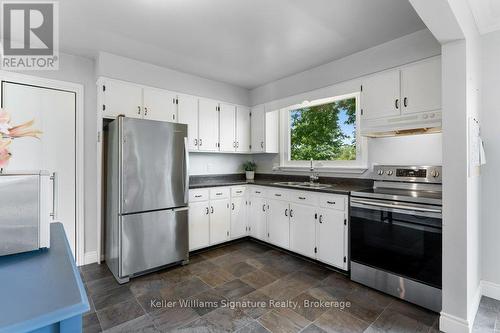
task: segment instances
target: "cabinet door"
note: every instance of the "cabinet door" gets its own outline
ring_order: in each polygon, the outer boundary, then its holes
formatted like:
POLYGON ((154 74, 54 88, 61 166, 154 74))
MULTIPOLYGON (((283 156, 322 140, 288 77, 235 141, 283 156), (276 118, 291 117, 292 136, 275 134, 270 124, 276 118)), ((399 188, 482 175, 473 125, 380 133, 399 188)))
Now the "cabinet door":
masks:
POLYGON ((251 108, 251 152, 264 152, 264 143, 265 123, 264 119, 265 115, 265 110, 263 105, 251 108))
POLYGON ((229 199, 222 199, 220 200, 214 200, 210 201, 210 245, 215 244, 223 242, 229 240, 230 230, 230 220, 231 216, 230 209, 230 203, 229 199))
POLYGON ((176 95, 170 91, 158 89, 150 88, 144 88, 143 93, 143 111, 145 119, 173 122, 177 122, 177 112, 176 95))
POLYGON ((235 132, 236 120, 235 118, 236 106, 221 103, 220 105, 219 120, 219 144, 220 142, 219 150, 225 152, 234 152, 236 149, 235 132))
POLYGON ((399 115, 402 104, 400 100, 400 70, 393 70, 369 77, 363 81, 362 85, 363 85, 361 97, 361 107, 363 111, 362 119, 366 120, 399 115))
POLYGON ((267 232, 266 209, 266 203, 265 199, 261 197, 251 196, 249 201, 248 216, 248 223, 250 230, 250 234, 251 236, 264 241, 267 241, 267 232))
POLYGON ((178 107, 178 123, 188 124, 188 132, 189 150, 198 150, 198 100, 196 97, 188 95, 177 95, 178 107))
POLYGON ((430 111, 441 109, 441 62, 440 58, 435 58, 428 61, 417 63, 401 69, 401 94, 403 110, 404 113, 414 113, 430 111))
POLYGON ((288 202, 272 199, 268 199, 268 210, 267 214, 268 228, 268 240, 269 242, 286 249, 290 248, 289 247, 289 210, 290 210, 288 202))
POLYGON ((209 201, 204 201, 202 202, 195 202, 189 204, 189 248, 190 251, 197 249, 202 248, 209 246, 210 225, 209 222, 209 201))
POLYGON ((290 250, 315 259, 315 251, 314 251, 316 244, 315 225, 316 221, 315 217, 316 211, 316 207, 312 206, 297 204, 290 204, 290 250))
POLYGON ((122 82, 112 81, 108 81, 104 83, 103 100, 104 107, 103 114, 104 117, 115 117, 119 115, 124 115, 128 117, 141 118, 143 117, 142 108, 142 87, 135 85, 122 82))
POLYGON ((341 211, 327 209, 319 210, 319 213, 316 231, 317 247, 317 259, 329 264, 345 270, 347 269, 347 262, 344 262, 344 259, 347 255, 347 228, 344 224, 345 218, 345 213, 341 211))
POLYGON ((279 110, 270 112, 266 112, 265 117, 265 150, 263 150, 267 153, 279 153, 279 110))
POLYGON ((218 127, 219 120, 218 103, 211 100, 199 99, 199 129, 198 144, 199 150, 204 151, 218 151, 218 136, 219 138, 218 127))
POLYGON ((232 198, 231 207, 231 218, 230 235, 232 239, 242 237, 246 235, 247 226, 246 215, 246 208, 247 210, 246 202, 246 198, 243 196, 237 197, 232 198))
POLYGON ((241 152, 249 152, 250 150, 251 139, 250 132, 251 125, 250 114, 250 109, 246 107, 241 106, 237 106, 236 111, 236 151, 241 152))

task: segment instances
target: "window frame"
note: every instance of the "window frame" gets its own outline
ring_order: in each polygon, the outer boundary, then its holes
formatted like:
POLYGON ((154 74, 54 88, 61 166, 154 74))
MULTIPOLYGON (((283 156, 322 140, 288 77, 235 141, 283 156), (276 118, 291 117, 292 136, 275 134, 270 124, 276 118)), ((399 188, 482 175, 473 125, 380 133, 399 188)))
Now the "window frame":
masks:
POLYGON ((352 93, 344 94, 331 97, 318 99, 308 102, 306 101, 300 104, 291 105, 280 110, 280 114, 282 126, 281 146, 280 169, 294 169, 301 170, 310 168, 310 161, 296 161, 290 159, 291 153, 290 141, 291 137, 290 112, 302 108, 326 104, 345 99, 356 98, 356 111, 355 109, 356 120, 355 124, 356 128, 356 160, 317 161, 313 161, 314 168, 318 171, 340 171, 360 173, 367 169, 367 158, 366 153, 367 147, 367 139, 361 136, 360 125, 361 121, 360 92, 354 92, 352 93))

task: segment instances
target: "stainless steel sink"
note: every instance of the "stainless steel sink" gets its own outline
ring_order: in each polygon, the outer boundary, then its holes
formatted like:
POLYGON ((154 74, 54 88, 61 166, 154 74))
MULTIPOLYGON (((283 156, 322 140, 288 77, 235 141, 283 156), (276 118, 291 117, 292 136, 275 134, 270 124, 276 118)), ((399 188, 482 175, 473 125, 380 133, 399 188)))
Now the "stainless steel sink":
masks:
POLYGON ((326 184, 317 183, 303 182, 277 182, 272 184, 276 185, 292 187, 297 188, 304 188, 319 189, 323 189, 332 187, 332 185, 326 184))

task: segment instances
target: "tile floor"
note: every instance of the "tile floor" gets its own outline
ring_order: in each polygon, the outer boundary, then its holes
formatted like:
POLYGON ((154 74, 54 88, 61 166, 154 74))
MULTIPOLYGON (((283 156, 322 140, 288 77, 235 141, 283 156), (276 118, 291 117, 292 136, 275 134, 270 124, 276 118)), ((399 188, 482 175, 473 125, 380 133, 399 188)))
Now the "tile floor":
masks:
MULTIPOLYGON (((105 265, 94 264, 80 267, 92 308, 84 317, 84 332, 242 332, 426 332, 437 332, 437 314, 401 301, 352 282, 343 275, 316 264, 253 241, 242 241, 192 256, 189 266, 171 268, 132 280, 127 285, 118 285, 105 265), (240 306, 234 307, 227 306, 231 300, 240 306), (180 304, 181 299, 188 304, 180 304), (172 301, 171 307, 166 301, 172 301)), ((483 306, 491 311, 499 310, 489 303, 483 306)))

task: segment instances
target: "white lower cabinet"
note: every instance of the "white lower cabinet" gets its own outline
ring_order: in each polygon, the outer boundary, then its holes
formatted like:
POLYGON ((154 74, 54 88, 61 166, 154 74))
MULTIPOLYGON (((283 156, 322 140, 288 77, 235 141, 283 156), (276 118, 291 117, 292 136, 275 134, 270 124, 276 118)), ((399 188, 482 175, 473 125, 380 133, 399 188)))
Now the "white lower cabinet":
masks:
POLYGON ((210 200, 210 245, 217 244, 226 241, 230 239, 230 221, 231 217, 230 204, 230 199, 222 199, 218 200, 210 200))
POLYGON ((309 257, 315 257, 316 237, 316 232, 315 228, 317 213, 317 207, 313 206, 292 203, 290 206, 290 250, 309 257))
POLYGON ((246 236, 247 232, 247 202, 245 196, 235 197, 231 198, 231 214, 230 237, 231 239, 240 238, 246 236))
POLYGON ((346 270, 348 269, 347 260, 347 219, 346 212, 344 211, 329 209, 320 209, 318 212, 318 218, 316 226, 317 259, 328 264, 346 270))
POLYGON ((189 204, 189 212, 188 216, 189 222, 189 247, 190 251, 206 247, 210 245, 209 235, 210 233, 210 228, 209 201, 204 201, 202 202, 193 202, 189 204))
POLYGON ((281 247, 287 249, 289 248, 289 230, 290 226, 289 219, 290 210, 288 202, 279 200, 272 199, 268 199, 266 207, 268 209, 267 214, 268 237, 268 241, 273 244, 281 247))
POLYGON ((249 235, 260 240, 267 241, 267 229, 266 202, 265 198, 256 196, 251 196, 249 201, 248 212, 248 219, 249 231, 249 235))
POLYGON ((190 190, 189 234, 190 250, 194 250, 220 243, 233 239, 250 236, 260 240, 317 260, 344 270, 348 270, 348 236, 347 213, 348 197, 343 195, 327 194, 251 186, 233 186, 194 190, 190 190))

